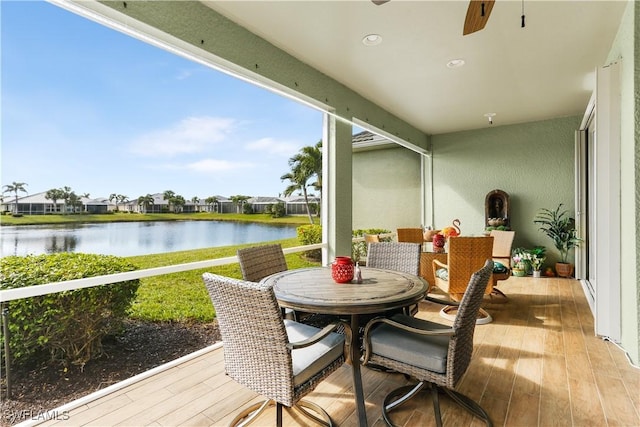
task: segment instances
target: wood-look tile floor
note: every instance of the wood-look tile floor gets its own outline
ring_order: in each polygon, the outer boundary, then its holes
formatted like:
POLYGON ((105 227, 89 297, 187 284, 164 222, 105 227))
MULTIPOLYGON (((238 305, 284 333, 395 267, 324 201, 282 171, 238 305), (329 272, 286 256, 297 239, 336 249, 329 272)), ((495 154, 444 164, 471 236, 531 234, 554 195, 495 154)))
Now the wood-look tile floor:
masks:
MULTIPOLYGON (((630 365, 624 353, 614 344, 594 336, 593 319, 579 282, 566 279, 513 278, 500 283, 500 287, 509 297, 507 304, 492 304, 485 307, 494 318, 494 322, 476 327, 474 354, 470 368, 456 388, 480 403, 491 417, 496 426, 640 426, 640 370, 630 365)), ((126 426, 226 426, 236 412, 250 402, 257 402, 261 399, 224 375, 223 350, 218 349, 74 409, 60 418, 69 418, 47 425, 126 426)), ((325 408, 339 426, 356 426, 350 367, 345 365, 321 384, 308 398, 325 408)), ((363 380, 369 426, 385 426, 381 417, 380 406, 384 396, 394 388, 409 383, 402 375, 377 372, 363 367, 363 380)), ((412 400, 393 413, 393 421, 400 426, 435 426, 430 398, 425 395, 412 400)), ((443 419, 445 426, 479 426, 484 424, 442 397, 443 419)), ((447 322, 438 317, 439 305, 421 302, 419 317, 447 322)), ((275 425, 274 411, 269 409, 254 425, 275 425)), ((309 425, 305 421, 286 415, 284 425, 309 425)))

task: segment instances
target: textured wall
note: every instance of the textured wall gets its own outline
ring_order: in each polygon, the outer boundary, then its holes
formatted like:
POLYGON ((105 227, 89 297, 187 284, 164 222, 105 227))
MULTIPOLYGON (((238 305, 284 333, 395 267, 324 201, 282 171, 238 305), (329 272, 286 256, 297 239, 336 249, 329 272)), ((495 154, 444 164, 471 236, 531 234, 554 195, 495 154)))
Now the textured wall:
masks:
POLYGON ((396 148, 361 152, 353 155, 353 229, 384 228, 394 231, 400 227, 414 227, 421 226, 421 188, 420 155, 405 148, 396 148))
POLYGON ((462 233, 480 235, 484 229, 484 206, 486 194, 495 189, 503 190, 510 195, 510 210, 511 226, 516 232, 514 246, 532 247, 538 245, 547 246, 549 263, 555 263, 559 255, 548 238, 539 231, 533 220, 536 213, 541 207, 552 209, 562 202, 573 216, 574 209, 574 133, 580 124, 581 116, 564 118, 507 126, 488 126, 482 129, 433 136, 434 205, 436 229, 450 224, 454 218, 460 218, 462 233))

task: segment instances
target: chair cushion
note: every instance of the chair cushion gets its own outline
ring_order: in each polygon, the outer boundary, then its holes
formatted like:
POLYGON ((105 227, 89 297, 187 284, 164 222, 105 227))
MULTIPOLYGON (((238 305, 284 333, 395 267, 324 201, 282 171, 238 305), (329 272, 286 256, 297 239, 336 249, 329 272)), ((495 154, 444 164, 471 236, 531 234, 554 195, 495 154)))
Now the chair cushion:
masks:
POLYGON ((448 269, 444 268, 439 268, 441 269, 437 269, 435 273, 436 277, 437 277, 443 280, 448 280, 448 269))
MULTIPOLYGON (((336 360, 343 354, 345 336, 337 333, 332 333, 317 343, 307 347, 293 350, 292 355, 294 382, 294 387, 302 384, 336 360)), ((312 326, 288 320, 284 320, 287 333, 290 342, 295 342, 302 341, 311 337, 320 331, 320 329, 312 326)))
POLYGON ((494 261, 494 265, 493 272, 497 274, 503 274, 508 272, 508 268, 503 264, 499 262, 494 261))
MULTIPOLYGON (((449 336, 426 336, 402 330, 386 324, 381 324, 370 331, 371 351, 375 354, 433 372, 444 374, 446 370, 449 341, 449 336)), ((390 319, 415 328, 426 329, 449 329, 449 326, 399 314, 394 316, 390 319)))

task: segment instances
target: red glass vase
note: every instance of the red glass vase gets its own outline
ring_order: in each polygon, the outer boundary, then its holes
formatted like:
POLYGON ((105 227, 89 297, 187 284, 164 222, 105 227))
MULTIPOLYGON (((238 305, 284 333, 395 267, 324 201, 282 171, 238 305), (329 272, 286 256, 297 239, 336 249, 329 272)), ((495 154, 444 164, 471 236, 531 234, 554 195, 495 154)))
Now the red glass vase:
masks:
POLYGON ((433 251, 439 253, 444 252, 444 248, 446 240, 444 235, 440 234, 435 234, 433 237, 432 246, 433 244, 433 251))
POLYGON ((354 275, 354 266, 352 261, 350 257, 346 256, 338 256, 332 264, 331 268, 331 272, 333 280, 337 283, 348 283, 353 279, 354 275))

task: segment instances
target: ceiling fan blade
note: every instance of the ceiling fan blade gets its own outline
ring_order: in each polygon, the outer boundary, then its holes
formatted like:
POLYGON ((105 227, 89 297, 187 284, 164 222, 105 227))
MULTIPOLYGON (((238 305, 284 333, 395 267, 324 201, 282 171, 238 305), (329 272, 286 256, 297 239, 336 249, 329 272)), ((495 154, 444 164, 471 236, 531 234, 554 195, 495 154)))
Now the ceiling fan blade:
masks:
POLYGON ((464 24, 463 35, 467 35, 483 29, 487 22, 495 1, 496 0, 470 0, 464 24))
POLYGON ((372 0, 372 2, 376 5, 381 5, 391 0, 372 0))

